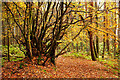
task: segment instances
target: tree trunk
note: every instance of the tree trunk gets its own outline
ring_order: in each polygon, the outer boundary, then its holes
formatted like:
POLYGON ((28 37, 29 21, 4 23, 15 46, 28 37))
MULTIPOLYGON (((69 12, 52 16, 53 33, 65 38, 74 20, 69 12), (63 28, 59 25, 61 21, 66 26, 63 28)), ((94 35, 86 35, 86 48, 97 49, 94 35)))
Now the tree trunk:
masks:
MULTIPOLYGON (((86 50, 89 55, 89 46, 88 45, 89 43, 87 42, 89 42, 86 38, 86 47, 87 49, 86 50)), ((85 0, 85 11, 87 11, 87 1, 85 0)), ((86 34, 87 38, 88 38, 87 31, 86 34)), ((85 16, 86 18, 87 16, 87 12, 85 16)))
MULTIPOLYGON (((116 36, 114 38, 114 44, 113 42, 114 46, 114 59, 116 56, 116 36)), ((117 24, 116 19, 116 10, 114 16, 115 14, 115 24, 117 24)), ((118 26, 115 26, 114 33, 116 35, 116 27, 118 26)), ((115 8, 116 6, 116 1, 115 3, 115 8)), ((112 14, 113 16, 113 13, 112 14)))
MULTIPOLYGON (((93 37, 91 29, 90 31, 88 31, 90 41, 90 45, 91 55, 93 61, 96 61, 96 57, 94 53, 94 49, 93 46, 94 48, 93 43, 93 37)), ((91 15, 90 19, 91 21, 90 21, 92 25, 92 14, 93 13, 90 13, 90 17, 91 15)), ((90 3, 93 8, 93 2, 94 1, 90 2, 90 3)), ((93 12, 92 11, 92 9, 90 7, 90 12, 93 12)))
POLYGON ((118 76, 120 79, 120 0, 119 2, 119 18, 118 22, 119 20, 118 24, 119 22, 118 27, 118 42, 119 40, 118 45, 118 63, 119 67, 118 71, 119 69, 118 76))
MULTIPOLYGON (((105 33, 103 36, 103 49, 102 58, 104 59, 105 47, 105 33)), ((104 2, 104 10, 106 7, 106 2, 104 2)), ((107 21, 105 19, 105 15, 104 18, 104 22, 107 21)), ((106 26, 105 23, 104 24, 104 28, 106 26)))
MULTIPOLYGON (((96 52, 97 55, 97 59, 99 56, 99 39, 97 35, 96 36, 96 46, 97 54, 96 52)), ((95 4, 96 10, 97 8, 97 2, 96 0, 95 4)), ((98 22, 98 17, 96 13, 96 19, 98 22)), ((98 27, 98 23, 96 21, 96 27, 98 27)), ((96 12, 97 14, 97 11, 96 12)))
POLYGON ((8 48, 8 53, 7 58, 8 56, 8 61, 10 61, 9 49, 9 30, 8 28, 7 34, 8 40, 7 38, 8 42, 8 46, 7 44, 8 48))
POLYGON ((50 54, 51 58, 50 60, 52 64, 53 63, 55 66, 55 47, 54 45, 50 54))
POLYGON ((30 58, 32 58, 32 50, 30 37, 30 33, 29 31, 28 38, 28 42, 29 50, 30 58))
MULTIPOLYGON (((107 50, 108 54, 110 54, 109 47, 109 36, 108 38, 109 34, 107 32, 106 36, 107 36, 106 42, 107 50)), ((106 22, 105 20, 106 27, 109 26, 108 23, 108 16, 106 16, 105 18, 106 22)), ((105 5, 105 10, 107 7, 106 6, 106 2, 105 5)), ((108 14, 108 11, 106 11, 106 14, 108 14)), ((107 27, 106 32, 108 29, 107 27)))
POLYGON ((98 55, 96 49, 94 39, 93 42, 94 50, 96 58, 98 58, 98 55))
MULTIPOLYGON (((18 37, 19 34, 18 33, 19 29, 18 31, 18 26, 15 27, 15 32, 17 39, 18 37)), ((17 42, 14 43, 17 44, 17 42)))
POLYGON ((10 61, 9 48, 9 29, 10 25, 9 21, 9 17, 8 14, 9 16, 8 12, 8 8, 7 10, 7 23, 8 23, 7 27, 8 25, 7 29, 8 27, 7 32, 7 41, 8 45, 7 43, 8 48, 8 52, 7 57, 8 57, 8 61, 10 61))
POLYGON ((2 45, 5 46, 5 28, 3 20, 2 23, 2 45))
POLYGON ((78 46, 78 42, 77 40, 76 46, 77 54, 79 50, 78 46))
POLYGON ((97 35, 96 38, 96 48, 98 57, 96 58, 99 58, 99 39, 97 35))
POLYGON ((109 44, 108 33, 107 34, 107 38, 106 42, 107 50, 108 54, 110 54, 109 48, 109 44))
POLYGON ((32 52, 31 41, 30 37, 31 35, 30 31, 31 33, 31 22, 32 24, 31 20, 32 22, 31 13, 31 6, 30 2, 28 2, 29 8, 28 7, 29 11, 29 19, 27 19, 28 29, 28 44, 27 44, 29 49, 28 52, 28 53, 30 56, 29 55, 31 61, 32 58, 32 52))
POLYGON ((90 39, 90 44, 91 56, 93 61, 96 61, 96 57, 93 50, 93 43, 92 32, 90 31, 88 31, 90 39))
POLYGON ((105 47, 105 35, 103 35, 103 49, 102 58, 104 59, 105 47))

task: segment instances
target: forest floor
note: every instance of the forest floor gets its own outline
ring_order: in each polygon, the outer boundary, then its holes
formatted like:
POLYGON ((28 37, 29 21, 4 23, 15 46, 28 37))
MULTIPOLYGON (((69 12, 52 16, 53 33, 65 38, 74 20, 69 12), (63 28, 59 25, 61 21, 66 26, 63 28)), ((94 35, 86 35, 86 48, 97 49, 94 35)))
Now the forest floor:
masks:
POLYGON ((5 62, 1 65, 3 65, 2 70, 2 78, 117 78, 118 74, 117 72, 113 72, 113 69, 112 68, 108 68, 103 65, 105 64, 101 64, 101 63, 97 61, 87 60, 82 58, 70 57, 59 56, 56 60, 56 67, 52 66, 54 65, 48 65, 44 66, 33 64, 35 63, 30 63, 27 59, 21 60, 23 61, 19 61, 13 62, 14 61, 9 62, 5 62))

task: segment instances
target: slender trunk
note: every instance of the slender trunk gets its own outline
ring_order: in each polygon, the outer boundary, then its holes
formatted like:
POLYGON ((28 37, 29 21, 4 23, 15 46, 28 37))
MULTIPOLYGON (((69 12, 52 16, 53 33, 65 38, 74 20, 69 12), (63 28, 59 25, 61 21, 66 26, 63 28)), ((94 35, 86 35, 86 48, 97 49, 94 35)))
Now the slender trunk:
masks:
POLYGON ((8 42, 8 46, 7 44, 8 48, 8 56, 7 54, 8 58, 8 61, 10 61, 9 49, 9 28, 7 32, 7 36, 8 40, 7 38, 8 42))
MULTIPOLYGON (((110 51, 109 51, 109 37, 108 36, 110 35, 108 33, 106 35, 107 36, 107 39, 106 39, 107 52, 108 52, 108 54, 110 54, 110 51)), ((106 27, 110 26, 108 25, 108 16, 106 15, 105 19, 107 20, 105 21, 106 27)), ((106 14, 108 14, 108 11, 106 11, 106 14)), ((107 7, 105 6, 105 10, 107 7)), ((106 29, 107 32, 108 28, 106 29)), ((106 4, 105 4, 106 5, 106 4)))
MULTIPOLYGON (((89 49, 88 44, 89 44, 87 38, 86 40, 86 49, 87 53, 89 53, 89 49)), ((85 11, 87 12, 87 1, 85 0, 85 11)), ((87 31, 86 34, 86 35, 88 39, 87 31)), ((86 13, 85 17, 87 17, 87 13, 86 13)))
POLYGON ((102 58, 104 59, 105 47, 105 35, 103 35, 103 49, 102 58))
POLYGON ((98 55, 96 49, 94 39, 93 41, 93 45, 96 58, 98 58, 98 55))
POLYGON ((99 39, 97 35, 96 37, 96 47, 98 58, 99 56, 99 39))
POLYGON ((107 38, 106 42, 107 50, 108 54, 110 54, 109 48, 109 44, 108 33, 107 34, 107 38))
MULTIPOLYGON (((102 58, 104 59, 105 47, 105 33, 103 36, 103 49, 102 58)), ((104 10, 106 7, 106 2, 104 2, 104 10)), ((104 17, 104 22, 105 22, 105 15, 104 17)), ((105 27, 105 23, 104 23, 104 27, 105 27)))
POLYGON ((31 44, 30 35, 30 31, 29 29, 28 40, 29 50, 30 58, 32 58, 32 51, 31 44))
POLYGON ((28 29, 28 38, 27 45, 27 49, 29 49, 28 52, 30 60, 32 59, 32 53, 31 42, 30 35, 31 37, 30 31, 31 33, 31 19, 32 21, 31 16, 31 6, 30 2, 27 2, 27 6, 29 6, 28 10, 29 8, 29 19, 27 19, 28 29))
MULTIPOLYGON (((116 55, 116 36, 114 38, 114 59, 116 55)), ((114 16, 115 14, 115 24, 117 24, 116 19, 116 10, 114 16)), ((116 35, 116 27, 118 26, 115 26, 114 33, 116 35)), ((115 6, 116 8, 116 4, 115 2, 115 6)), ((113 16, 113 13, 112 14, 113 16)))
MULTIPOLYGON (((114 38, 114 59, 116 55, 116 35, 114 38)), ((115 26, 114 34, 116 34, 116 28, 115 26)))
MULTIPOLYGON (((96 36, 96 44, 97 56, 98 54, 97 59, 99 56, 99 39, 97 35, 96 36)), ((98 27, 98 22, 97 24, 98 19, 97 12, 96 10, 96 27, 98 27)), ((95 6, 97 10, 97 2, 95 2, 95 6)))
POLYGON ((7 41, 8 45, 7 43, 8 48, 8 52, 7 57, 8 57, 8 61, 10 61, 9 48, 9 29, 10 25, 9 21, 8 10, 7 11, 7 21, 8 25, 7 29, 8 27, 7 32, 7 41))
POLYGON ((3 20, 2 23, 2 45, 5 46, 5 28, 3 20))
POLYGON ((116 40, 114 40, 114 59, 116 56, 116 40))
POLYGON ((119 69, 118 76, 120 79, 120 0, 119 3, 119 19, 118 24, 119 22, 118 27, 118 42, 119 40, 118 45, 118 59, 119 69))
MULTIPOLYGON (((15 29, 15 33, 17 38, 18 38, 18 34, 19 36, 18 31, 18 26, 16 26, 15 29)), ((17 42, 14 43, 17 44, 17 42)))
MULTIPOLYGON (((13 36, 10 36, 10 44, 13 45, 14 45, 14 40, 13 36)), ((14 27, 13 28, 12 26, 11 31, 14 35, 14 27)))
POLYGON ((76 48, 78 54, 79 49, 78 48, 78 43, 77 41, 76 48))
POLYGON ((31 29, 32 19, 31 15, 32 11, 31 13, 32 10, 31 5, 33 4, 29 3, 29 13, 30 11, 29 19, 29 23, 28 36, 28 40, 30 53, 30 57, 32 58, 32 52, 31 41, 31 37, 30 39, 31 35, 31 29))

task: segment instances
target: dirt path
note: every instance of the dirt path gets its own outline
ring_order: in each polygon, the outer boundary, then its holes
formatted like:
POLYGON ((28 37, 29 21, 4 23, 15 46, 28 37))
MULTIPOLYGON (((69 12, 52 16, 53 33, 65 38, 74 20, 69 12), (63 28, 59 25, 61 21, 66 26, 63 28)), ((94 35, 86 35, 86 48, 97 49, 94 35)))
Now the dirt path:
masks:
POLYGON ((93 61, 80 58, 68 57, 62 58, 64 57, 59 57, 56 62, 57 62, 57 68, 60 70, 64 70, 62 71, 69 75, 69 77, 80 78, 80 77, 85 78, 106 78, 115 77, 114 75, 116 74, 113 74, 112 70, 108 69, 109 68, 103 67, 105 66, 96 61, 93 61))
POLYGON ((33 78, 37 77, 38 78, 116 78, 117 74, 116 72, 116 74, 112 72, 112 69, 107 69, 109 68, 103 67, 105 66, 96 61, 93 61, 80 58, 69 57, 65 57, 59 56, 56 60, 56 70, 55 67, 48 65, 50 66, 46 66, 44 67, 39 65, 24 63, 24 65, 27 65, 22 67, 24 68, 20 69, 19 67, 21 62, 20 61, 18 62, 10 62, 4 63, 4 65, 2 69, 2 77, 11 78, 26 77, 29 78, 27 77, 33 78))

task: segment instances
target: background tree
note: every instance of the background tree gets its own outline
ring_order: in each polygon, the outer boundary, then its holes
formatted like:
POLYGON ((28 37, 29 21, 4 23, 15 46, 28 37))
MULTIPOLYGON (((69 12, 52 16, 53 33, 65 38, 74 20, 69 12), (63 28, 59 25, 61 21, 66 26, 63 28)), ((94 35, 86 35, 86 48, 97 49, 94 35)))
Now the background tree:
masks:
MULTIPOLYGON (((90 43, 91 55, 93 61, 96 61, 96 57, 94 51, 93 38, 93 33, 90 29, 88 32, 90 40, 90 43)), ((92 10, 91 8, 90 11, 91 12, 90 15, 90 19, 91 21, 90 21, 92 25, 92 10)), ((93 2, 90 2, 90 4, 93 8, 93 2)))
MULTIPOLYGON (((120 78, 120 24, 118 26, 118 42, 119 40, 118 47, 118 58, 119 70, 118 75, 120 78)), ((120 1, 119 2, 119 10, 118 10, 120 15, 120 1)), ((119 14, 119 18, 118 23, 120 23, 120 16, 119 14)))

